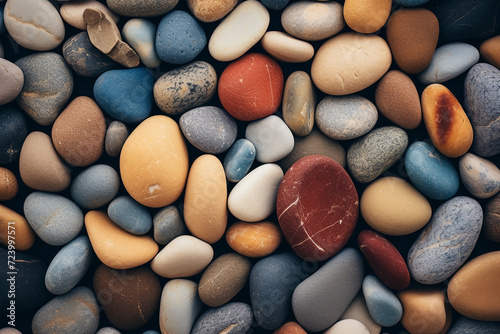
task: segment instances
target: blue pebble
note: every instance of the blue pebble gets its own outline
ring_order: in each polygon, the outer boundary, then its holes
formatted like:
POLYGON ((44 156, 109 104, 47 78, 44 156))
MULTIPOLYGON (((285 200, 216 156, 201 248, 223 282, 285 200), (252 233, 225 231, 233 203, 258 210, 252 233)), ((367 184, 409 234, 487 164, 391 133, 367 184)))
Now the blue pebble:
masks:
POLYGON ((379 279, 372 275, 368 275, 363 279, 362 289, 366 302, 369 313, 375 322, 384 327, 389 327, 393 326, 399 322, 403 315, 403 308, 401 303, 395 294, 380 281, 379 279))
POLYGON ((118 192, 120 184, 120 178, 117 172, 110 166, 102 164, 98 164, 87 168, 80 173, 74 180, 70 188, 71 196, 78 205, 86 209, 97 209, 107 204, 115 197, 118 192))
POLYGON ((52 260, 46 273, 45 278, 45 283, 47 290, 53 294, 58 295, 68 292, 74 287, 76 286, 86 273, 92 261, 92 255, 93 253, 89 238, 83 235, 76 238, 61 249, 52 260))
POLYGON ((106 72, 99 76, 94 85, 94 95, 97 102, 102 109, 110 116, 117 120, 128 123, 137 123, 142 121, 150 115, 153 105, 153 88, 155 80, 150 70, 144 67, 129 69, 111 70, 106 72))
POLYGON ((158 244, 165 245, 177 237, 181 235, 186 234, 187 230, 182 216, 178 208, 173 205, 169 205, 157 212, 153 219, 154 231, 154 239, 158 244))
POLYGON ((408 7, 412 7, 421 5, 429 1, 430 0, 394 0, 401 5, 408 7))
POLYGON ((232 182, 236 182, 240 181, 243 177, 247 175, 255 159, 256 153, 255 147, 253 143, 246 139, 240 139, 235 142, 228 151, 224 159, 223 164, 227 179, 232 182))
POLYGON ((281 10, 285 8, 289 2, 289 0, 261 0, 262 4, 269 9, 274 10, 281 10))
POLYGON ((193 60, 203 49, 207 43, 207 39, 203 28, 194 17, 184 11, 178 10, 174 10, 163 17, 158 27, 156 35, 156 51, 161 60, 173 64, 185 64, 193 60))
POLYGON ((409 177, 414 186, 427 197, 436 200, 446 200, 451 198, 458 190, 460 181, 458 173, 450 160, 444 156, 432 145, 421 141, 417 141, 410 145, 405 155, 405 167, 409 177))
POLYGON ((448 332, 448 334, 496 334, 500 333, 500 322, 486 321, 481 321, 475 320, 462 316, 456 321, 448 332))
POLYGON ((131 234, 142 235, 146 233, 151 229, 153 222, 152 217, 148 209, 137 202, 132 197, 124 195, 114 199, 108 206, 108 215, 113 222, 131 234))
POLYGON ((146 67, 153 68, 160 66, 161 62, 155 50, 155 45, 156 25, 151 21, 141 18, 135 18, 127 21, 122 30, 122 33, 127 43, 135 50, 146 67))

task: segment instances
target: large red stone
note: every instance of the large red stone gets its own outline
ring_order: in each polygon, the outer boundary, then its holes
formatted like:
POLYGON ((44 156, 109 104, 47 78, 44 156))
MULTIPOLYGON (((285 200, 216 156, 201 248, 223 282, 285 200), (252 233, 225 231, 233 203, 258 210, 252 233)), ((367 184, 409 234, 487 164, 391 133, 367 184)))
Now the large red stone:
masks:
POLYGON ((376 232, 369 230, 363 230, 358 236, 358 244, 361 251, 364 255, 368 263, 378 278, 389 288, 395 290, 402 290, 408 287, 410 280, 410 275, 406 264, 403 258, 397 248, 385 238, 376 232))
POLYGON ((244 56, 233 62, 226 67, 219 78, 218 89, 218 96, 225 110, 235 118, 242 121, 251 121, 265 117, 274 113, 281 104, 284 84, 283 72, 278 63, 270 57, 262 54, 252 53, 244 56))
POLYGON ((289 168, 280 185, 277 197, 277 212, 279 224, 286 239, 296 253, 304 259, 311 261, 323 261, 338 253, 345 245, 352 234, 359 216, 359 206, 358 195, 351 179, 342 166, 332 159, 321 155, 310 155, 300 159, 289 168))

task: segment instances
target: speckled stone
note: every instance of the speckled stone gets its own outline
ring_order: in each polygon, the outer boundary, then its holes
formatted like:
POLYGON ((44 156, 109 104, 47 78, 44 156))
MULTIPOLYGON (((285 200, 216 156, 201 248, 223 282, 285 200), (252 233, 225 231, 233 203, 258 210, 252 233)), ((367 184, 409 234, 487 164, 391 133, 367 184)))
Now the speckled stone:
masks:
POLYGON ((283 119, 294 134, 298 136, 306 136, 312 131, 314 124, 314 118, 316 103, 316 99, 313 84, 309 74, 303 71, 295 71, 287 78, 284 89, 282 107, 283 119))
POLYGON ((493 196, 500 191, 500 170, 494 163, 486 159, 477 156, 472 153, 467 153, 459 159, 459 166, 460 178, 467 189, 475 198, 488 198, 493 196))
POLYGON ((159 2, 155 0, 107 0, 106 2, 109 8, 114 12, 120 15, 134 17, 151 17, 163 15, 167 13, 173 9, 177 4, 179 0, 168 0, 159 2))
POLYGON ((483 232, 487 238, 495 242, 500 242, 500 194, 498 194, 486 203, 484 213, 483 232))
POLYGON ((239 2, 236 0, 222 0, 224 1, 217 0, 213 1, 201 0, 187 0, 188 7, 197 19, 203 22, 214 22, 221 19, 229 13, 230 13, 239 2))
POLYGON ((22 112, 10 107, 2 107, 0 110, 0 164, 8 164, 18 159, 20 154, 21 148, 25 139, 28 134, 28 129, 26 120, 22 112))
POLYGON ((74 178, 70 188, 71 196, 76 203, 83 208, 88 209, 96 209, 110 202, 115 197, 118 192, 120 184, 120 178, 115 169, 107 165, 102 164, 98 164, 87 168, 74 178))
POLYGON ((118 121, 111 122, 106 131, 104 143, 104 147, 107 154, 112 157, 118 157, 125 142, 128 137, 129 133, 127 127, 123 122, 118 121))
POLYGON ((24 81, 24 77, 23 73, 19 67, 13 63, 6 59, 0 58, 0 86, 1 90, 0 95, 0 105, 8 103, 14 100, 18 96, 21 91, 23 87, 24 81))
POLYGON ((401 320, 403 313, 403 308, 396 295, 390 290, 379 280, 374 275, 367 275, 363 281, 362 288, 368 309, 372 318, 380 325, 386 327, 390 327, 396 325, 401 320))
POLYGON ((194 146, 203 152, 213 154, 218 154, 224 152, 229 149, 236 139, 238 127, 235 119, 230 116, 227 112, 220 108, 211 106, 203 106, 191 110, 183 114, 179 120, 179 125, 186 139, 194 146))
POLYGON ((481 321, 471 319, 464 316, 461 316, 453 325, 448 332, 448 334, 474 334, 478 333, 485 334, 496 334, 500 332, 500 323, 497 322, 481 321))
POLYGON ((239 302, 234 302, 225 305, 218 308, 210 309, 201 315, 196 322, 193 327, 191 334, 203 334, 220 333, 222 332, 228 334, 245 334, 251 327, 253 316, 251 307, 247 304, 239 302))
POLYGON ((73 76, 71 70, 62 56, 53 52, 41 52, 18 59, 15 63, 24 73, 24 85, 22 90, 16 99, 20 107, 34 120, 39 124, 45 126, 52 124, 72 94, 73 88, 73 76))
POLYGON ((10 169, 0 167, 0 201, 6 201, 12 199, 16 196, 18 192, 19 186, 17 179, 10 169))
POLYGON ((66 244, 77 236, 83 227, 83 216, 82 212, 75 203, 65 197, 55 194, 40 192, 34 192, 26 197, 23 207, 26 219, 37 235, 46 243, 53 246, 60 246, 66 244))
POLYGON ((135 18, 128 21, 122 28, 122 34, 125 40, 136 52, 139 56, 142 62, 146 67, 153 68, 160 66, 161 60, 157 55, 155 47, 156 25, 147 19, 135 18))
POLYGON ((156 213, 153 219, 154 233, 154 238, 157 243, 161 245, 165 245, 177 237, 188 232, 186 227, 181 213, 177 207, 173 205, 170 205, 163 208, 156 213))
POLYGON ((431 220, 413 244, 408 254, 408 265, 412 278, 423 284, 436 284, 445 280, 455 273, 462 264, 467 260, 475 245, 482 227, 483 213, 481 206, 476 200, 463 196, 458 196, 444 203, 435 211, 431 220))
POLYGON ((408 136, 405 131, 397 127, 391 126, 387 126, 378 128, 370 132, 350 145, 347 154, 347 162, 349 169, 353 176, 358 182, 365 183, 371 182, 389 168, 403 156, 408 144, 408 136))
POLYGON ((252 142, 246 139, 242 138, 234 142, 227 152, 225 156, 223 164, 226 176, 229 181, 233 182, 237 182, 241 180, 249 171, 255 159, 256 152, 255 147, 252 142))
POLYGON ((140 235, 146 234, 151 228, 153 224, 153 220, 148 209, 137 202, 132 197, 125 195, 123 195, 112 200, 107 209, 108 215, 113 222, 131 234, 140 235))

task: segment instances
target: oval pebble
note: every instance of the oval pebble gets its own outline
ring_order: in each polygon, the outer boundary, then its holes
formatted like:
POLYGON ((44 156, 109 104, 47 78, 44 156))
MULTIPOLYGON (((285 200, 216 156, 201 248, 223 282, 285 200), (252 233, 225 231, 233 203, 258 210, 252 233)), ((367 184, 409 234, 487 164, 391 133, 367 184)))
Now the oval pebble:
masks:
POLYGON ((105 150, 108 155, 112 157, 118 157, 125 142, 129 135, 129 132, 126 125, 119 121, 112 121, 109 125, 106 131, 104 145, 105 150))
POLYGON ((500 324, 497 322, 479 321, 475 320, 462 316, 452 325, 448 334, 471 334, 475 333, 492 334, 497 334, 500 330, 500 324))
POLYGON ((496 242, 500 242, 500 195, 498 194, 488 201, 484 209, 483 234, 490 240, 496 242))
POLYGON ((19 95, 22 90, 24 83, 24 75, 22 71, 18 66, 11 62, 5 59, 0 58, 0 86, 1 90, 0 95, 0 105, 8 103, 12 101, 19 95))
POLYGON ((312 81, 308 73, 301 71, 295 71, 287 78, 284 89, 282 108, 283 119, 293 133, 298 136, 306 136, 311 133, 314 125, 314 118, 316 103, 316 99, 312 81))
POLYGON ((281 31, 267 31, 260 41, 262 48, 268 53, 277 60, 289 63, 301 63, 310 60, 314 55, 314 47, 309 43, 299 39, 297 39, 281 31))
POLYGON ((370 333, 364 324, 357 320, 353 319, 345 319, 336 323, 331 327, 324 332, 324 334, 340 334, 344 333, 357 334, 366 334, 370 333))
POLYGON ((177 207, 173 205, 168 205, 158 211, 155 215, 153 219, 154 234, 154 238, 157 243, 161 245, 165 245, 177 237, 187 232, 182 215, 177 207))
POLYGON ((108 203, 117 195, 120 185, 120 178, 115 169, 108 165, 99 164, 88 167, 75 177, 70 188, 72 198, 80 207, 87 209, 94 209, 102 207, 108 203))
POLYGON ((231 12, 238 3, 238 0, 222 0, 224 1, 216 0, 209 1, 205 0, 187 0, 187 4, 189 8, 195 17, 199 20, 203 22, 214 22, 221 19, 225 16, 231 12))
POLYGON ((126 22, 122 29, 122 34, 126 42, 136 51, 144 65, 149 68, 156 68, 162 63, 156 52, 155 45, 155 40, 157 27, 154 23, 146 19, 135 18, 126 22))
POLYGON ((371 101, 358 95, 352 95, 340 97, 328 96, 323 98, 316 107, 315 116, 316 124, 323 133, 329 137, 336 140, 348 140, 360 137, 369 132, 375 125, 378 119, 378 114, 377 109, 371 101))
POLYGON ((98 1, 92 0, 78 0, 65 3, 59 8, 60 15, 65 22, 74 27, 81 30, 86 30, 87 25, 83 19, 83 13, 86 8, 94 8, 98 9, 107 15, 112 18, 115 23, 118 23, 119 19, 119 16, 113 13, 107 6, 102 3, 98 1))
POLYGON ((16 233, 16 250, 21 251, 25 251, 31 248, 35 242, 36 236, 30 225, 24 217, 16 212, 7 207, 0 204, 0 241, 3 245, 8 246, 9 244, 9 240, 8 236, 9 226, 14 226, 16 233))
POLYGON ((227 229, 226 236, 226 241, 233 250, 247 257, 263 257, 272 254, 280 246, 282 239, 281 231, 277 225, 271 222, 266 221, 262 222, 252 223, 243 222, 239 221, 234 223, 227 229))
POLYGON ((169 12, 178 4, 178 0, 168 0, 159 2, 155 0, 106 0, 107 5, 111 10, 119 15, 127 16, 132 17, 153 17, 163 15, 169 12))
POLYGON ((445 294, 441 288, 433 288, 409 289, 399 293, 398 297, 403 307, 403 316, 401 322, 405 329, 411 333, 418 333, 419 331, 431 334, 440 334, 444 330, 446 333, 447 313, 445 302, 445 294))
POLYGON ((11 170, 0 166, 0 201, 5 201, 13 199, 18 193, 19 185, 17 179, 11 170))
POLYGON ((245 334, 251 328, 253 316, 251 307, 247 304, 240 302, 233 302, 217 308, 210 309, 202 314, 195 323, 191 332, 193 334, 225 333, 226 334, 245 334))
POLYGON ((477 198, 488 198, 493 196, 500 191, 500 170, 495 164, 488 160, 477 156, 472 153, 467 153, 461 157, 459 161, 459 171, 462 182, 470 193, 477 198))
POLYGON ((8 164, 19 159, 22 146, 28 134, 28 126, 25 118, 22 112, 10 107, 1 107, 0 112, 0 164, 8 164))
POLYGON ((374 33, 381 29, 385 24, 391 11, 392 0, 385 0, 381 1, 375 0, 346 0, 344 3, 343 12, 344 18, 348 26, 355 31, 366 34, 374 33))
POLYGON ((486 61, 497 68, 500 68, 500 57, 496 51, 498 48, 500 44, 500 35, 498 35, 488 39, 480 44, 480 53, 481 57, 485 59, 486 61))
POLYGON ((242 138, 234 142, 225 155, 223 164, 226 176, 229 181, 233 182, 237 182, 241 180, 249 171, 255 159, 256 152, 255 147, 252 142, 246 139, 242 138))
POLYGON ((379 280, 374 275, 368 275, 363 279, 362 289, 366 302, 370 314, 375 321, 382 326, 389 327, 396 325, 401 319, 403 315, 403 309, 401 304, 396 295, 390 290, 379 280))
POLYGON ((153 223, 151 215, 147 208, 146 208, 135 201, 129 196, 123 195, 112 200, 107 209, 108 216, 113 222, 128 232, 135 235, 142 235, 147 233, 151 228, 153 223))

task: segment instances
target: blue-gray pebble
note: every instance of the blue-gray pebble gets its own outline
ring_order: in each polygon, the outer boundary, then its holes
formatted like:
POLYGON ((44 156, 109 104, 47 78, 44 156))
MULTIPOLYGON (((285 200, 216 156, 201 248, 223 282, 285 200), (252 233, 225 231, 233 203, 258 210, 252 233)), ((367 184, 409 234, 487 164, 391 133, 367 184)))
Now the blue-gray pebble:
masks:
POLYGON ((261 0, 262 4, 268 8, 268 9, 275 10, 281 10, 285 8, 289 2, 289 0, 261 0))
POLYGON ((284 324, 290 313, 290 305, 293 292, 297 285, 309 276, 302 260, 292 253, 283 253, 266 257, 255 264, 251 271, 249 279, 249 284, 251 304, 256 322, 262 328, 268 330, 273 330, 278 328, 284 324))
POLYGON ((65 244, 74 239, 82 229, 84 220, 82 212, 78 206, 68 198, 56 194, 43 192, 34 192, 26 197, 23 208, 25 217, 28 222, 36 234, 46 243, 53 246, 60 246, 65 244))
POLYGON ((15 161, 19 158, 21 148, 24 141, 28 134, 28 129, 26 120, 23 113, 11 107, 4 106, 0 108, 0 164, 8 164, 15 161))
POLYGON ((445 200, 449 199, 455 195, 459 188, 460 180, 458 173, 453 164, 448 158, 443 155, 431 144, 421 141, 416 141, 409 146, 406 152, 404 161, 407 174, 413 184, 422 194, 431 199, 438 200, 445 200))
POLYGON ((481 321, 475 320, 462 316, 453 324, 453 325, 448 332, 448 334, 496 334, 500 333, 500 322, 485 321, 481 321))
POLYGON ((200 316, 192 328, 191 334, 211 334, 224 332, 226 334, 245 334, 251 328, 253 316, 250 305, 240 302, 232 302, 217 308, 210 309, 200 316))
POLYGON ((186 227, 181 213, 177 207, 173 205, 170 205, 163 208, 157 212, 153 219, 154 233, 154 238, 157 243, 163 245, 167 244, 174 239, 179 236, 187 233, 187 229, 186 227))
POLYGON ((381 326, 386 327, 390 327, 396 325, 401 319, 403 315, 403 307, 397 296, 376 277, 372 275, 368 275, 363 279, 362 289, 368 310, 373 320, 381 326))
POLYGON ((464 196, 457 196, 443 203, 435 212, 431 220, 414 242, 408 253, 408 267, 412 278, 421 284, 436 284, 444 281, 457 271, 468 258, 475 246, 481 230, 483 219, 483 212, 480 204, 472 198, 464 196))
POLYGON ((153 222, 152 217, 148 209, 136 201, 131 197, 127 195, 123 195, 112 200, 108 207, 108 215, 113 222, 129 233, 136 235, 142 235, 147 233, 151 229, 153 222))
POLYGON ((83 170, 73 181, 70 188, 71 196, 76 203, 83 208, 91 210, 99 208, 107 204, 115 197, 118 192, 120 184, 120 178, 117 172, 110 166, 102 164, 97 164, 83 170))
POLYGON ((183 114, 180 118, 179 125, 186 139, 194 146, 203 152, 211 154, 218 154, 224 152, 229 149, 236 139, 238 127, 235 119, 224 110, 220 108, 212 106, 203 106, 191 110, 183 114))
POLYGON ((236 182, 240 181, 243 177, 247 175, 255 159, 256 154, 256 150, 254 144, 247 139, 241 138, 236 141, 231 147, 226 154, 223 164, 226 176, 228 180, 232 182, 236 182))
POLYGON ((127 21, 122 30, 122 34, 126 42, 136 51, 144 65, 149 68, 155 68, 161 65, 161 60, 157 55, 155 47, 156 25, 152 22, 146 19, 139 18, 135 18, 127 21))
POLYGON ((45 276, 45 285, 50 293, 57 295, 60 295, 68 292, 75 287, 85 274, 90 266, 93 257, 93 253, 89 238, 83 235, 76 238, 64 246, 55 256, 50 263, 45 276))
POLYGON ((472 153, 467 153, 461 157, 459 161, 459 167, 460 177, 467 190, 476 198, 488 198, 497 194, 500 190, 500 169, 492 162, 484 158, 479 157, 472 153))
POLYGON ((156 37, 156 50, 159 57, 165 62, 178 65, 187 63, 193 60, 203 49, 207 43, 207 39, 203 28, 197 20, 187 12, 179 10, 174 10, 163 17, 158 26, 156 37))

